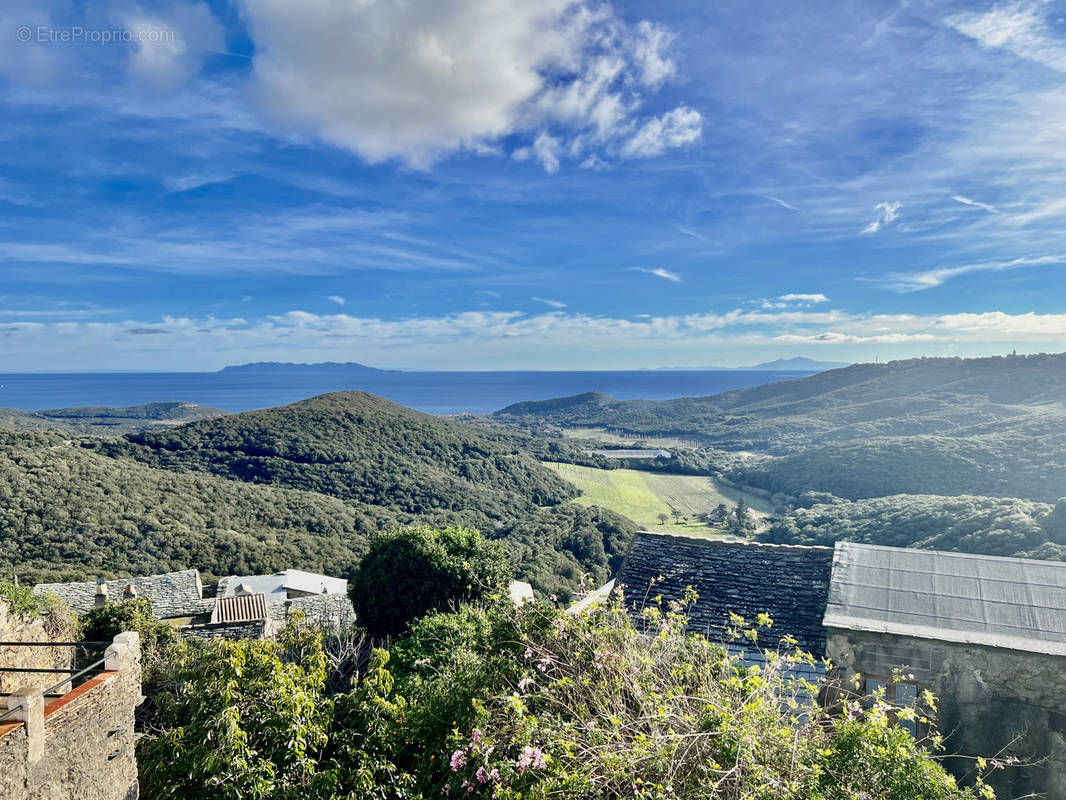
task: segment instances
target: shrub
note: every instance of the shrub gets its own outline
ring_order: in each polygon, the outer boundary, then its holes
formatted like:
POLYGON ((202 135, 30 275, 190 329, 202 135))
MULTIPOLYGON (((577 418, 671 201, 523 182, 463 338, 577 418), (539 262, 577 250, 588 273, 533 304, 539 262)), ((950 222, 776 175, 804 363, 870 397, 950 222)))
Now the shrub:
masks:
POLYGON ((360 623, 376 636, 394 636, 403 632, 411 622, 432 611, 445 609, 462 601, 474 600, 504 585, 511 573, 501 544, 483 539, 477 531, 451 527, 436 531, 424 527, 372 535, 368 552, 363 558, 351 585, 351 595, 360 623))
POLYGON ((138 632, 140 639, 143 674, 145 682, 151 682, 162 665, 168 661, 177 642, 177 633, 173 626, 156 618, 150 600, 146 598, 134 598, 115 604, 109 603, 82 614, 81 621, 84 639, 88 641, 108 641, 118 634, 127 631, 138 632))
POLYGON ((26 618, 37 617, 42 619, 45 629, 52 640, 77 639, 79 635, 79 623, 77 618, 66 604, 55 594, 35 595, 29 587, 0 581, 0 602, 6 605, 13 616, 26 618))
POLYGON ((322 693, 326 678, 326 660, 319 634, 297 622, 290 623, 276 641, 232 641, 190 642, 178 644, 165 690, 158 696, 158 731, 137 745, 141 779, 145 797, 195 800, 304 800, 316 772, 318 752, 326 742, 333 702, 322 693))

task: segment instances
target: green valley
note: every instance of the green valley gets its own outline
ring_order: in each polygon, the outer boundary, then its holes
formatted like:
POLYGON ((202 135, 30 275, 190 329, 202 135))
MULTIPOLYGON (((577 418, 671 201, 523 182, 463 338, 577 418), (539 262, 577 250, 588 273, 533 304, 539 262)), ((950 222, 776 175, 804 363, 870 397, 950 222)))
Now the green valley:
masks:
POLYGON ((632 469, 602 469, 566 463, 546 462, 547 466, 580 489, 583 494, 574 501, 589 507, 603 507, 624 515, 645 529, 701 535, 725 535, 724 525, 710 525, 699 519, 722 504, 732 509, 740 498, 744 500, 757 516, 764 516, 773 510, 765 500, 753 494, 736 490, 709 476, 680 475, 632 469), (680 520, 672 514, 676 510, 681 516, 680 520), (664 523, 660 518, 664 515, 668 518, 664 523))

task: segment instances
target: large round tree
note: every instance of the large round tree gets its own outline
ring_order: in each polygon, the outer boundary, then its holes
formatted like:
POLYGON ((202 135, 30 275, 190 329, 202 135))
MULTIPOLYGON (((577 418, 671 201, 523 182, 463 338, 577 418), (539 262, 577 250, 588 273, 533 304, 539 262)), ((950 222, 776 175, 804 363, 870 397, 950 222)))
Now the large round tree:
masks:
POLYGON ((485 539, 475 530, 451 527, 439 530, 423 527, 384 533, 372 534, 368 551, 351 583, 351 595, 360 623, 376 636, 394 636, 403 632, 409 623, 434 610, 442 610, 459 601, 470 600, 504 587, 511 573, 502 545, 485 539))

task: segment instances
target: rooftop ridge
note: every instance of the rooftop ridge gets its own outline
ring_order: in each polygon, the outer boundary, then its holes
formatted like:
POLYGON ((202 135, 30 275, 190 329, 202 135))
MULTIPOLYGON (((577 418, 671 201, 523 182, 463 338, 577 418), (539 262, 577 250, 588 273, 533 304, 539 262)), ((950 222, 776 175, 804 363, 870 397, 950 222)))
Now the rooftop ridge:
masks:
POLYGON ((683 533, 675 532, 639 530, 636 536, 648 536, 667 537, 712 546, 732 546, 789 550, 799 550, 829 552, 834 550, 833 546, 776 543, 734 539, 715 539, 683 533))

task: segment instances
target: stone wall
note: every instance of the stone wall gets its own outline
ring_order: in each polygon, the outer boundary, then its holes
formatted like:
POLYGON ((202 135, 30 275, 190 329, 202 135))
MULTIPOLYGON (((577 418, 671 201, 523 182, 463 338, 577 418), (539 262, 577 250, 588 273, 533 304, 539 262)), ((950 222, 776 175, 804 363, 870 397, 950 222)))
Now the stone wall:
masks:
MULTIPOLYGON (((61 679, 62 675, 51 673, 19 673, 3 672, 4 668, 69 669, 72 665, 75 648, 53 647, 0 647, 0 693, 9 693, 22 686, 46 687, 53 685, 61 679)), ((0 641, 15 642, 43 642, 55 640, 49 631, 48 620, 39 616, 27 618, 11 614, 7 605, 0 600, 0 641)), ((7 709, 0 705, 0 713, 7 709)))
POLYGON ((8 720, 0 722, 0 798, 7 800, 135 800, 138 795, 137 770, 134 749, 134 714, 136 706, 142 701, 139 655, 135 647, 112 652, 108 666, 118 667, 92 679, 61 698, 45 703, 39 722, 7 724, 8 720))
POLYGON ((890 677, 896 667, 913 676, 920 689, 930 689, 938 698, 938 728, 946 738, 946 751, 961 757, 946 759, 945 765, 959 777, 973 770, 972 756, 994 757, 1003 751, 1020 759, 1021 765, 1008 768, 989 779, 1000 797, 1011 798, 1037 793, 1048 798, 1066 798, 1066 658, 981 646, 886 634, 829 629, 827 652, 845 681, 856 673, 890 677))

